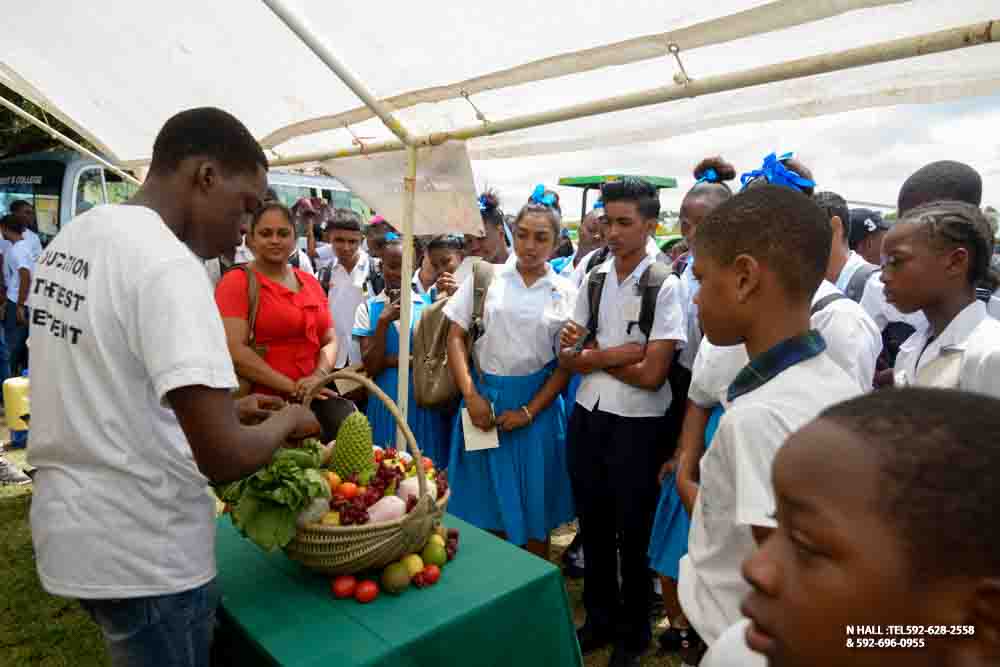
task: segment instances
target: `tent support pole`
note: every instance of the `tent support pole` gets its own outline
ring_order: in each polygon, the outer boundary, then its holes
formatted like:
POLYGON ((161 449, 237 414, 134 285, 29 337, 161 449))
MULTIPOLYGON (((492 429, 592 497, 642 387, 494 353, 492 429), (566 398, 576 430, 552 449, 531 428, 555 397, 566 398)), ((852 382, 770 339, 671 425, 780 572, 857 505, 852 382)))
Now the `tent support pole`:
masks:
POLYGON ((288 28, 374 113, 399 140, 405 146, 413 142, 408 132, 382 103, 346 67, 309 27, 304 21, 286 6, 284 0, 262 0, 288 28))
POLYGON ((71 139, 42 121, 36 118, 5 98, 0 97, 0 105, 8 109, 24 120, 39 128, 68 147, 95 160, 124 179, 137 185, 141 185, 141 181, 105 159, 71 139))
MULTIPOLYGON (((403 183, 403 216, 401 224, 402 240, 402 260, 400 328, 398 362, 398 378, 397 403, 405 421, 408 417, 408 413, 411 337, 409 324, 411 320, 413 293, 411 282, 414 271, 414 238, 413 234, 417 164, 417 149, 408 145, 407 150, 406 173, 403 183)), ((402 429, 396 428, 396 446, 399 451, 405 451, 406 447, 402 429)))
MULTIPOLYGON (((1000 41, 1000 19, 865 46, 836 53, 810 57, 692 81, 684 86, 671 85, 537 113, 458 129, 451 131, 413 137, 411 142, 417 146, 439 145, 449 140, 463 140, 502 133, 683 99, 833 72, 847 69, 971 47, 1000 41)), ((405 147, 401 141, 391 140, 352 148, 290 156, 273 162, 272 166, 283 166, 322 161, 365 154, 399 151, 405 147)))

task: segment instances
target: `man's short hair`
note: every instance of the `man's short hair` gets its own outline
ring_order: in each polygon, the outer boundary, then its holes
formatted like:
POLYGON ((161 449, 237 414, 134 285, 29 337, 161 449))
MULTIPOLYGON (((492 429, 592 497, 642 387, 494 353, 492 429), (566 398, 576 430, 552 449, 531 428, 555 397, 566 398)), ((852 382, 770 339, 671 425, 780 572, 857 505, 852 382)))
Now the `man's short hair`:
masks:
POLYGON ((775 273, 789 297, 810 300, 824 278, 831 250, 832 232, 827 215, 813 201, 811 197, 790 188, 768 184, 750 188, 721 204, 696 228, 694 245, 697 256, 707 255, 724 266, 730 265, 738 255, 748 254, 775 273))
POLYGON ((159 132, 154 143, 149 172, 163 174, 176 170, 185 159, 193 157, 202 157, 216 160, 225 171, 232 173, 254 173, 258 166, 268 170, 268 161, 260 145, 245 126, 232 115, 220 109, 207 107, 184 110, 170 118, 159 132))
POLYGON ((657 189, 651 183, 636 177, 628 176, 619 180, 607 182, 601 185, 601 198, 605 205, 611 202, 622 201, 630 201, 636 204, 643 219, 647 220, 656 219, 660 212, 660 203, 657 189))
POLYGON ((978 207, 981 203, 982 195, 982 179, 979 173, 969 165, 959 162, 946 160, 931 163, 914 172, 904 183, 900 190, 897 204, 899 217, 903 216, 910 210, 923 204, 945 200, 964 202, 978 207))
POLYGON ((813 194, 813 201, 824 211, 829 221, 835 216, 839 218, 842 224, 844 245, 848 245, 851 232, 851 217, 850 210, 845 199, 834 192, 826 191, 813 194))
POLYGON ((353 231, 361 233, 362 229, 362 221, 358 213, 350 209, 340 208, 335 208, 331 216, 326 225, 326 230, 329 232, 334 230, 353 231))

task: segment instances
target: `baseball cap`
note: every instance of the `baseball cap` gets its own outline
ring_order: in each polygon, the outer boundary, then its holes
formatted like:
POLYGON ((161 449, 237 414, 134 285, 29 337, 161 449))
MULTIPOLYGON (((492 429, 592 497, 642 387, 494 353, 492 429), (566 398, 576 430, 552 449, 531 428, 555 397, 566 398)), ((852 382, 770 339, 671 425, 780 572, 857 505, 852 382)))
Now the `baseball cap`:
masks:
POLYGON ((850 210, 850 222, 849 245, 852 250, 867 237, 877 231, 890 229, 891 225, 883 219, 881 213, 869 209, 859 208, 850 210))

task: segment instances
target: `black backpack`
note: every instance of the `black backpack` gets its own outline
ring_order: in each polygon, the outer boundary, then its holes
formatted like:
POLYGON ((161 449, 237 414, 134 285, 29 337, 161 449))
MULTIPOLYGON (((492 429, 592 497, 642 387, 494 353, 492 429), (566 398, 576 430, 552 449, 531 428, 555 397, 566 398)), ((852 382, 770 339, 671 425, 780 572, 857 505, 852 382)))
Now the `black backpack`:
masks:
MULTIPOLYGON (((670 367, 667 380, 670 384, 672 396, 671 402, 665 414, 666 425, 665 442, 669 445, 661 450, 659 464, 672 456, 681 431, 691 379, 691 372, 677 362, 681 351, 675 351, 670 367)), ((637 325, 642 333, 648 340, 654 321, 657 297, 664 282, 672 275, 679 275, 661 262, 653 261, 644 271, 637 284, 642 297, 637 325)), ((587 288, 590 310, 588 324, 588 341, 596 337, 601 297, 608 273, 590 269, 590 264, 594 264, 594 257, 588 264, 587 288)))
POLYGON ((881 271, 880 267, 866 263, 865 265, 857 269, 845 288, 845 295, 856 303, 860 303, 867 283, 872 276, 881 271))

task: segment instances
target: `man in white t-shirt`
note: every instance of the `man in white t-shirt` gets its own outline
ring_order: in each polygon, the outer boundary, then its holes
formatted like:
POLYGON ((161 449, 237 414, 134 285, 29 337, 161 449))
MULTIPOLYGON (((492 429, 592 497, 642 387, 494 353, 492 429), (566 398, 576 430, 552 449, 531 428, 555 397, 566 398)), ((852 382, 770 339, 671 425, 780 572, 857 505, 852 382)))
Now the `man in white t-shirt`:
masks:
POLYGON ((215 611, 215 501, 207 485, 243 478, 266 464, 286 439, 320 431, 312 412, 298 404, 270 414, 256 396, 234 404, 231 391, 237 384, 219 313, 201 259, 228 253, 239 241, 240 218, 261 205, 268 160, 248 130, 235 118, 219 109, 204 108, 185 111, 169 119, 155 140, 147 181, 127 205, 98 206, 75 219, 42 254, 31 288, 32 368, 32 424, 28 458, 37 469, 31 519, 37 570, 44 589, 53 594, 78 599, 103 631, 113 665, 207 666, 215 611), (241 426, 239 418, 268 417, 256 427, 241 426))
POLYGON ((4 339, 7 351, 6 359, 0 359, 0 372, 4 379, 19 376, 27 366, 28 313, 27 302, 35 260, 34 249, 30 241, 24 238, 25 227, 21 220, 11 214, 4 217, 0 225, 5 242, 11 245, 5 249, 3 256, 3 278, 6 291, 2 317, 3 321, 4 339))

